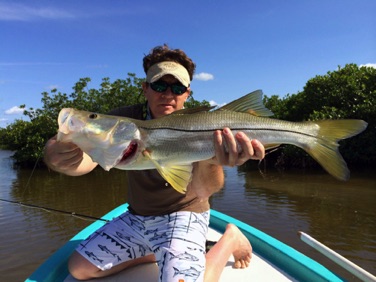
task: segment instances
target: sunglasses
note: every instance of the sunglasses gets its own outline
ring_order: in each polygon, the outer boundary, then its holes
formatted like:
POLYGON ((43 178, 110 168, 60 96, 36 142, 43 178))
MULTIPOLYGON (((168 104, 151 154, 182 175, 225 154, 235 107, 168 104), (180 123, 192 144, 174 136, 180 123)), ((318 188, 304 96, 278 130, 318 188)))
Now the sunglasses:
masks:
POLYGON ((181 95, 185 93, 187 91, 187 87, 179 83, 177 83, 169 84, 164 81, 155 81, 157 82, 149 83, 149 84, 152 90, 156 91, 157 92, 161 93, 165 92, 170 86, 170 88, 173 94, 177 95, 181 95))

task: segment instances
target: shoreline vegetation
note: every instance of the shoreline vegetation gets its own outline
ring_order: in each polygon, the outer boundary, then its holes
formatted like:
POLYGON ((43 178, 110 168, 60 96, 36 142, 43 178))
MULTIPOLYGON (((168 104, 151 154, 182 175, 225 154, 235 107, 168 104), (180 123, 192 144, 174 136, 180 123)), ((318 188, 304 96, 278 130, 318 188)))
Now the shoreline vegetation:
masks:
MULTIPOLYGON (((376 151, 373 144, 376 139, 376 69, 364 66, 360 67, 355 64, 347 64, 346 66, 308 80, 302 91, 295 94, 288 94, 283 97, 276 95, 264 95, 264 105, 274 113, 273 118, 291 121, 309 121, 327 119, 362 119, 368 123, 367 129, 357 136, 341 141, 339 150, 350 168, 359 168, 368 166, 376 162, 376 151)), ((65 107, 70 107, 83 110, 104 113, 121 105, 130 105, 146 101, 140 93, 141 85, 144 79, 138 78, 132 73, 128 73, 128 77, 111 82, 109 78, 104 78, 98 89, 89 88, 90 78, 81 78, 73 87, 73 92, 69 94, 58 92, 56 88, 49 92, 43 92, 41 101, 43 105, 41 109, 26 108, 26 104, 19 106, 24 109, 24 115, 28 117, 29 121, 17 120, 5 128, 0 128, 0 149, 14 151, 13 157, 15 166, 24 167, 45 166, 41 159, 45 142, 57 132, 57 117, 60 110, 65 107)), ((268 154, 262 166, 270 166, 284 168, 296 168, 315 169, 319 167, 316 161, 302 150, 293 146, 285 145, 268 154)), ((192 94, 186 104, 187 109, 199 106, 209 106, 209 102, 205 100, 201 101, 195 100, 192 94)), ((251 165, 255 161, 249 161, 244 167, 251 165)), ((239 93, 240 96, 246 93, 239 93)))

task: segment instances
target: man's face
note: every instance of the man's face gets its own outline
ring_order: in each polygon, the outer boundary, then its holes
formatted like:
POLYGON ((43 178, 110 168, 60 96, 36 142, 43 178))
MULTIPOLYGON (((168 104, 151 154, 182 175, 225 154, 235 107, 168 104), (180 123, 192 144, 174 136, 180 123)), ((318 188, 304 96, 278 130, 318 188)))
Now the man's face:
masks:
MULTIPOLYGON (((148 83, 144 83, 143 88, 144 94, 148 102, 153 118, 158 118, 170 114, 175 111, 182 109, 186 100, 190 94, 190 88, 188 87, 187 91, 181 95, 177 95, 172 92, 169 86, 166 91, 162 92, 158 92, 153 90, 148 83)), ((169 84, 178 83, 180 82, 173 76, 171 75, 166 75, 161 78, 160 81, 163 81, 169 84)))

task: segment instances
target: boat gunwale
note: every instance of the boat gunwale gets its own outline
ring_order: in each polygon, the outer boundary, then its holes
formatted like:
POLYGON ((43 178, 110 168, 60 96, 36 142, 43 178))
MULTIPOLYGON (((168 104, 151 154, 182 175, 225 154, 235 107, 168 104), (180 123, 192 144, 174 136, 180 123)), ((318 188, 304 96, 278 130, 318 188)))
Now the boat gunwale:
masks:
POLYGON ((303 254, 295 249, 259 230, 241 221, 230 216, 215 210, 211 210, 210 221, 210 227, 218 231, 223 233, 228 223, 231 223, 237 226, 248 239, 252 243, 253 251, 272 264, 298 281, 311 281, 315 282, 322 281, 345 281, 340 277, 316 261, 303 254))

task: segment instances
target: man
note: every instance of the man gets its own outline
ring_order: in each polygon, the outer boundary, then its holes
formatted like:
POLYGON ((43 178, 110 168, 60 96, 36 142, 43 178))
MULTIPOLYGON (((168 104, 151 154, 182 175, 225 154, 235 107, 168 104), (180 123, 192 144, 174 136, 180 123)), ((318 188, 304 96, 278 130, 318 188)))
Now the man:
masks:
MULTIPOLYGON (((234 136, 229 128, 225 128, 221 131, 217 131, 213 134, 216 156, 209 160, 194 163, 192 179, 184 195, 177 192, 162 178, 156 170, 127 171, 129 211, 109 223, 80 245, 69 261, 69 270, 74 277, 84 280, 108 275, 141 263, 157 261, 160 272, 159 281, 217 281, 231 254, 235 256, 235 268, 247 268, 251 258, 252 247, 245 236, 233 225, 228 225, 225 233, 206 255, 205 250, 206 234, 209 222, 209 197, 223 187, 224 183, 223 165, 230 166, 240 165, 250 159, 262 159, 265 153, 262 144, 256 140, 250 140, 242 131, 234 136), (237 142, 241 148, 239 152, 237 142)), ((140 119, 153 119, 165 116, 183 108, 186 100, 190 94, 190 85, 195 69, 195 64, 182 50, 176 49, 172 50, 165 45, 154 48, 143 60, 143 65, 146 75, 146 80, 141 87, 148 103, 115 109, 110 114, 140 119)), ((95 168, 96 164, 74 144, 58 142, 54 136, 47 142, 45 150, 45 161, 51 169, 65 174, 74 176, 86 174, 95 168)))

